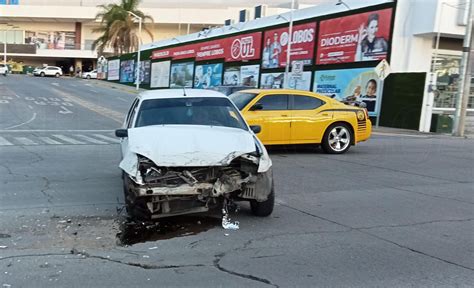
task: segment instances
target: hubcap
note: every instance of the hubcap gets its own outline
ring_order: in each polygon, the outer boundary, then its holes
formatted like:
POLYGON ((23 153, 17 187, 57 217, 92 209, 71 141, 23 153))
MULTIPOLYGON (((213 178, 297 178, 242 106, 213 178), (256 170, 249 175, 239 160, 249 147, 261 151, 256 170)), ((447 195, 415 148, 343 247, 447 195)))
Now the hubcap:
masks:
POLYGON ((329 144, 332 149, 337 152, 340 152, 346 149, 350 143, 350 133, 345 127, 341 126, 337 126, 333 128, 329 134, 329 144))

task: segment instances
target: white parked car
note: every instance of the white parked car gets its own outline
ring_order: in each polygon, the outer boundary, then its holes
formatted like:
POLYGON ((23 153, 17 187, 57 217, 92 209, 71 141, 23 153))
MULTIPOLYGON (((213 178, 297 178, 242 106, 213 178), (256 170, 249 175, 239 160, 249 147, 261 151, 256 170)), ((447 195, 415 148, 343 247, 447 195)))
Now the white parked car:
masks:
POLYGON ((97 70, 93 70, 89 72, 85 72, 82 74, 82 78, 85 79, 97 79, 97 70))
POLYGON ((7 66, 4 64, 0 64, 0 74, 6 76, 7 76, 7 75, 9 72, 8 66, 7 66))
POLYGON ((46 76, 50 76, 59 77, 63 75, 62 69, 60 67, 52 66, 48 66, 44 67, 38 67, 34 69, 33 74, 35 76, 40 76, 42 77, 46 76))
POLYGON ((139 94, 132 104, 122 128, 115 131, 116 136, 121 138, 122 160, 119 165, 122 170, 126 209, 132 217, 144 220, 177 215, 205 212, 212 208, 222 205, 224 210, 235 201, 250 201, 252 213, 257 216, 268 216, 273 212, 274 198, 272 163, 265 148, 255 134, 260 132, 260 126, 248 126, 235 106, 226 96, 219 92, 197 89, 168 89, 149 91, 139 94))

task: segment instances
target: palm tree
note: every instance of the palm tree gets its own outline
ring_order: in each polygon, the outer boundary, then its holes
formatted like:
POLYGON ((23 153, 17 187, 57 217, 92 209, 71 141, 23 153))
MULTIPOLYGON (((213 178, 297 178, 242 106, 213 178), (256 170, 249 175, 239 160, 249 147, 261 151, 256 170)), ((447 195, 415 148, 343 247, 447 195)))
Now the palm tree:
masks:
MULTIPOLYGON (((119 55, 138 50, 140 40, 138 36, 138 24, 134 22, 132 16, 127 12, 131 12, 142 18, 142 22, 150 21, 152 24, 154 21, 152 17, 143 13, 143 12, 137 9, 141 1, 142 0, 121 0, 121 4, 105 4, 97 6, 103 10, 96 14, 96 20, 101 20, 101 26, 92 30, 96 33, 102 33, 102 35, 93 42, 93 49, 97 49, 99 54, 103 54, 104 50, 109 47, 113 48, 114 54, 119 55)), ((149 27, 144 23, 142 28, 151 38, 153 41, 153 35, 149 27)))

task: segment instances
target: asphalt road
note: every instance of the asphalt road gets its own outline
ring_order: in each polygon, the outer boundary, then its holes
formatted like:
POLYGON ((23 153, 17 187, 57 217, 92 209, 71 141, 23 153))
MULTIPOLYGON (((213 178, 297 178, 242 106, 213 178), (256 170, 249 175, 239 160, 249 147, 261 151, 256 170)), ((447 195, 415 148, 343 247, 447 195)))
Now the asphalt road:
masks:
POLYGON ((316 149, 279 148, 271 150, 276 183, 277 203, 274 213, 269 218, 254 218, 245 204, 232 218, 241 222, 241 230, 223 231, 215 214, 174 219, 162 224, 160 233, 151 233, 156 227, 141 230, 125 229, 119 163, 119 146, 112 133, 120 124, 135 94, 119 89, 113 89, 100 82, 65 78, 58 79, 11 75, 0 79, 0 284, 4 287, 309 287, 454 287, 474 286, 474 140, 430 135, 378 134, 343 155, 327 155, 316 149), (130 232, 136 244, 124 245, 116 235, 130 232))

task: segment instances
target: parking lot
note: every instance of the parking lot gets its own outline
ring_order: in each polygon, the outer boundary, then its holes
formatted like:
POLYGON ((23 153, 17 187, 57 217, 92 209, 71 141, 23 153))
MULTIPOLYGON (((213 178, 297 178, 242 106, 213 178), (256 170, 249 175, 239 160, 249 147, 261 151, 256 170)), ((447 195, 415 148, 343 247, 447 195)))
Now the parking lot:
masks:
POLYGON ((120 168, 120 148, 112 130, 119 128, 134 95, 131 89, 113 87, 97 81, 71 78, 37 78, 29 76, 10 75, 0 80, 0 284, 9 287, 45 286, 87 287, 99 283, 104 287, 148 286, 297 287, 330 286, 343 287, 418 286, 471 286, 474 281, 474 188, 473 182, 474 140, 441 135, 410 133, 380 129, 367 141, 352 148, 344 155, 326 155, 317 147, 277 147, 269 150, 273 163, 276 197, 275 213, 265 219, 252 216, 248 204, 242 203, 240 211, 231 214, 232 219, 240 221, 240 230, 232 231, 221 229, 219 212, 168 219, 151 227, 127 221, 124 209, 120 168))

